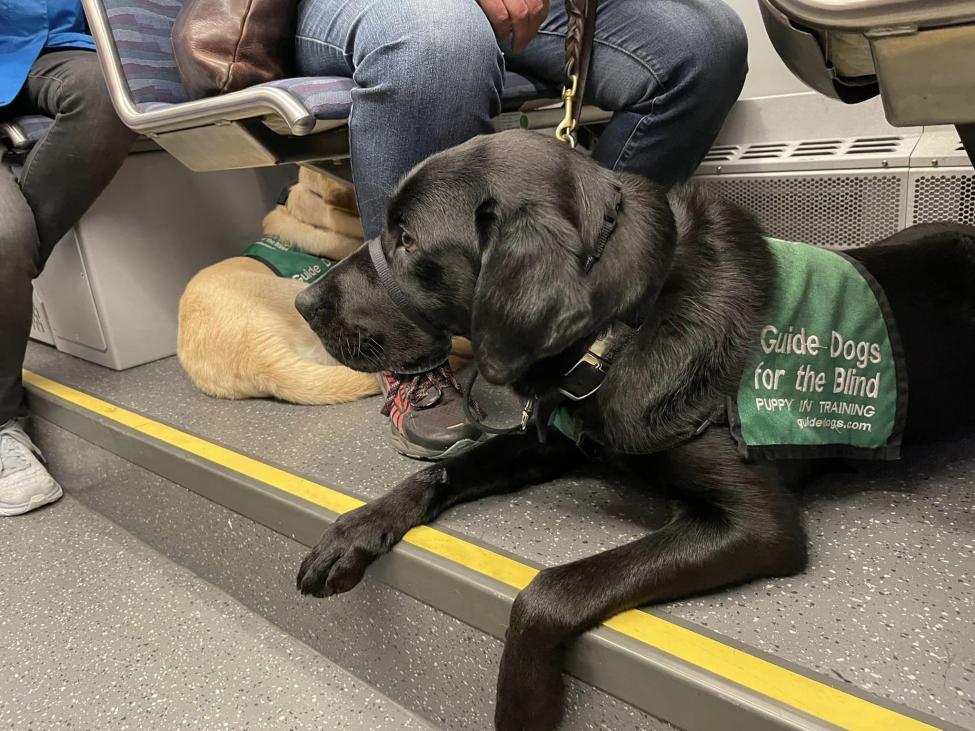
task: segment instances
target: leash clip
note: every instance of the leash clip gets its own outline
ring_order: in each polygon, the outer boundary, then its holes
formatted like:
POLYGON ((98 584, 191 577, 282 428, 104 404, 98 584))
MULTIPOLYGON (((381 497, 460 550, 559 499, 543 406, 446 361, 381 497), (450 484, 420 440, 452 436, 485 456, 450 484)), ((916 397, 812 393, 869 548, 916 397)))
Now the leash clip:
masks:
POLYGON ((577 122, 575 118, 574 109, 578 87, 579 78, 578 74, 570 74, 571 86, 567 85, 563 87, 562 95, 562 99, 565 112, 562 120, 556 130, 556 136, 559 141, 569 144, 573 150, 576 146, 576 132, 577 122))

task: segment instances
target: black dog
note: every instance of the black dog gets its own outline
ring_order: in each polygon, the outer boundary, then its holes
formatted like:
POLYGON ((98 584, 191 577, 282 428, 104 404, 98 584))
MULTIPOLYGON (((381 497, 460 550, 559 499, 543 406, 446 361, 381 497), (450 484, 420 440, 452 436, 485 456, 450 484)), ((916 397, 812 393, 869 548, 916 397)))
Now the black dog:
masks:
MULTIPOLYGON (((713 427, 692 439, 681 438, 737 388, 769 300, 772 278, 770 250, 755 221, 738 207, 690 187, 667 192, 642 178, 608 171, 578 153, 532 133, 512 132, 480 138, 427 160, 403 180, 390 205, 381 247, 401 295, 394 299, 364 248, 298 297, 297 306, 335 358, 358 370, 404 369, 430 362, 443 351, 443 332, 471 337, 482 376, 545 403, 569 368, 610 323, 637 316, 644 324, 617 354, 601 388, 577 413, 603 453, 676 499, 675 514, 666 526, 643 539, 576 562, 543 570, 513 604, 499 676, 495 724, 502 729, 551 729, 561 717, 561 652, 568 640, 621 610, 691 595, 758 578, 795 574, 806 564, 806 544, 793 489, 820 462, 743 460, 726 428, 713 427), (607 218, 612 218, 619 198, 618 221, 600 260, 585 274, 584 263, 607 218), (402 307, 402 294, 433 328, 422 327, 402 307)), ((933 227, 921 244, 906 245, 900 236, 853 254, 883 287, 898 324, 910 381, 910 403, 903 442, 934 438, 973 420, 975 401, 975 228, 933 227)), ((321 597, 348 591, 360 581, 367 567, 411 529, 459 503, 553 479, 585 457, 575 444, 556 435, 541 441, 531 434, 503 436, 419 472, 370 504, 340 517, 303 562, 296 581, 301 592, 321 597)))

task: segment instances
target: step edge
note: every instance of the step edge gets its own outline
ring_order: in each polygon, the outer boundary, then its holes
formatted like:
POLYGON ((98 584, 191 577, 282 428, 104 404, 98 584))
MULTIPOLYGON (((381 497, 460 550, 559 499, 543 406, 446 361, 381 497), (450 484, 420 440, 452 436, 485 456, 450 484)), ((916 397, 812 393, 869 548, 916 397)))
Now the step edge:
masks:
MULTIPOLYGON (((579 638, 567 653, 566 670, 576 678, 631 705, 689 731, 713 729, 718 719, 723 727, 756 729, 828 729, 853 726, 833 724, 603 625, 579 638)), ((164 442, 57 395, 77 390, 25 370, 25 384, 30 395, 32 413, 147 470, 303 544, 312 546, 321 532, 338 514, 164 442)), ((404 541, 369 569, 372 577, 495 638, 503 639, 509 610, 518 589, 404 541)), ((854 692, 808 670, 683 621, 643 609, 645 614, 777 665, 846 696, 891 711, 904 721, 897 727, 956 729, 961 728, 861 691, 854 692)), ((453 531, 437 527, 438 531, 505 556, 504 551, 453 531)), ((84 394, 121 410, 129 410, 89 394, 84 394)), ((508 554, 510 558, 525 564, 525 560, 508 554)))

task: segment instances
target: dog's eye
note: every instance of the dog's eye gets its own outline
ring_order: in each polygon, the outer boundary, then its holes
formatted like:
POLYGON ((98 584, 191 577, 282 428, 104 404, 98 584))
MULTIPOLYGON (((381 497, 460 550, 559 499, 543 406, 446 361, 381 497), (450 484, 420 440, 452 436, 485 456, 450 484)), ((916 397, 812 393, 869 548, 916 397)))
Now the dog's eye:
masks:
POLYGON ((401 230, 399 237, 398 244, 404 248, 408 252, 412 253, 416 248, 416 242, 413 236, 407 231, 401 230))

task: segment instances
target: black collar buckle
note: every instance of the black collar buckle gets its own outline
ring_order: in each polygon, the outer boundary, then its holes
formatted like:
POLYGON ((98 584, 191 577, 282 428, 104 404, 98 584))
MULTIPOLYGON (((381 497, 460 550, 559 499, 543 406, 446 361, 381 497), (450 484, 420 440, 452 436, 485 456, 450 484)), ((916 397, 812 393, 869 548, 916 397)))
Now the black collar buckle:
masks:
POLYGON ((611 364, 588 349, 585 354, 564 374, 563 379, 558 391, 561 395, 573 401, 582 401, 596 394, 602 385, 611 364))

